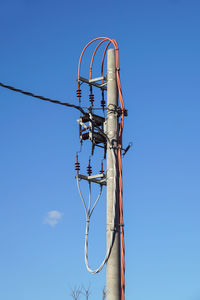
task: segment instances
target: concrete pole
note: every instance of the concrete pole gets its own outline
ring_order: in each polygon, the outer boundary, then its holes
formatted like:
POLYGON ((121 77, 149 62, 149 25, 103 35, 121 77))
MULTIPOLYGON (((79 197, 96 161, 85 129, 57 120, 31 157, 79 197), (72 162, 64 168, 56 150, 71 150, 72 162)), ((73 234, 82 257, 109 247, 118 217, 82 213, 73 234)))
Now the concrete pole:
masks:
MULTIPOLYGON (((111 230, 115 230, 115 238, 110 257, 107 263, 107 276, 106 299, 109 300, 121 300, 121 274, 120 251, 120 227, 118 195, 118 178, 116 184, 117 190, 116 195, 117 199, 116 204, 116 211, 115 228, 112 228, 113 216, 114 186, 114 174, 113 159, 109 143, 107 146, 107 249, 109 246, 111 230)), ((113 110, 107 112, 107 134, 110 140, 114 146, 117 146, 118 128, 118 117, 115 109, 118 105, 118 96, 116 80, 115 50, 109 48, 107 58, 107 107, 113 110)), ((116 154, 117 156, 117 150, 115 150, 116 154)), ((116 169, 118 168, 116 165, 116 169)))

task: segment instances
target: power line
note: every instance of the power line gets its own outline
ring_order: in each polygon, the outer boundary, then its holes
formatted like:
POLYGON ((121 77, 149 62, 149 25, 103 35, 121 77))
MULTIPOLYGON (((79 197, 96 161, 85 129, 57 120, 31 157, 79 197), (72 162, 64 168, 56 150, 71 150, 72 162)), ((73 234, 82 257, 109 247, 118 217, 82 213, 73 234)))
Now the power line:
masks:
MULTIPOLYGON (((52 103, 57 104, 68 107, 75 108, 75 109, 80 111, 84 116, 87 115, 88 115, 88 113, 84 111, 84 109, 80 106, 65 102, 63 102, 59 100, 53 99, 39 95, 34 94, 34 93, 23 90, 9 85, 3 84, 5 83, 0 82, 0 86, 2 87, 18 93, 24 94, 24 95, 39 99, 43 101, 44 101, 52 103)), ((107 136, 100 127, 95 124, 94 120, 87 116, 89 121, 94 125, 95 125, 99 133, 100 133, 105 137, 108 142, 109 140, 107 136)), ((90 108, 87 109, 90 110, 90 108)))
POLYGON ((80 111, 81 113, 86 114, 86 113, 80 106, 65 102, 63 102, 59 100, 53 99, 39 95, 37 95, 31 92, 25 91, 21 89, 8 85, 4 84, 5 83, 0 82, 0 86, 2 87, 18 93, 19 93, 35 98, 40 99, 40 100, 49 102, 57 104, 68 107, 74 108, 80 111))

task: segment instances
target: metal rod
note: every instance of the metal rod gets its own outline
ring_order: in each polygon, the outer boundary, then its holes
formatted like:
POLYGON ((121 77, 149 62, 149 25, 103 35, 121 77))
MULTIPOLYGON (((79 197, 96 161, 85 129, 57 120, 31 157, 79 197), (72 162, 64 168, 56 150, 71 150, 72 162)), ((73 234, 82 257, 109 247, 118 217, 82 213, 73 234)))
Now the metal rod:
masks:
MULTIPOLYGON (((109 243, 111 231, 115 230, 115 236, 113 245, 110 256, 107 263, 107 277, 106 300, 121 300, 121 271, 120 248, 120 234, 119 217, 118 182, 118 178, 117 174, 114 174, 114 170, 112 154, 113 149, 110 149, 110 145, 108 143, 107 148, 107 247, 109 247, 109 243), (116 211, 115 224, 114 228, 110 227, 113 221, 113 214, 114 180, 116 180, 116 190, 115 197, 117 197, 116 206, 116 211)), ((118 104, 118 97, 116 79, 115 49, 109 49, 107 59, 107 107, 112 109, 107 111, 107 134, 115 150, 114 150, 117 157, 117 153, 118 125, 118 116, 115 108, 117 108, 118 104)), ((116 167, 117 171, 118 169, 117 165, 116 167)))
POLYGON ((106 90, 107 88, 104 84, 100 84, 95 82, 91 82, 91 81, 85 78, 81 77, 80 76, 79 81, 81 81, 90 85, 97 87, 101 89, 106 90))
POLYGON ((102 76, 103 77, 94 78, 89 80, 89 83, 98 82, 99 81, 106 80, 106 78, 102 76))
POLYGON ((98 176, 96 175, 91 176, 87 176, 80 174, 79 174, 74 178, 77 178, 88 181, 88 182, 92 182, 97 183, 101 185, 106 185, 106 178, 104 174, 98 174, 98 176))

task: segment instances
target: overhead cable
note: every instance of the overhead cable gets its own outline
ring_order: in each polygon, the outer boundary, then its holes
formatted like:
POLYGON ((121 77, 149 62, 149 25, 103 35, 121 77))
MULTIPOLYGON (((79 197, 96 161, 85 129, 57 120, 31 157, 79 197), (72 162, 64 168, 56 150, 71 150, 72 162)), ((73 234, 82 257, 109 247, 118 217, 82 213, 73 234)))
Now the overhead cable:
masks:
POLYGON ((85 114, 85 111, 79 106, 69 103, 60 101, 60 100, 53 99, 39 95, 37 95, 31 92, 25 91, 21 89, 8 85, 4 84, 5 83, 0 82, 0 86, 2 87, 18 93, 24 94, 24 95, 39 99, 45 101, 50 102, 56 104, 62 105, 63 106, 70 107, 74 108, 78 110, 82 113, 85 114))
MULTIPOLYGON (((83 115, 85 115, 87 114, 81 106, 76 105, 69 103, 60 101, 60 100, 53 99, 39 95, 34 94, 34 93, 23 90, 9 85, 3 84, 5 83, 0 82, 0 87, 2 87, 15 92, 23 94, 27 96, 28 96, 39 99, 43 101, 44 101, 52 103, 57 104, 64 106, 73 108, 80 111, 83 115)), ((109 139, 105 133, 98 127, 92 119, 88 118, 88 119, 92 124, 96 126, 97 130, 106 138, 107 142, 109 139)), ((89 107, 88 110, 90 109, 89 107)))

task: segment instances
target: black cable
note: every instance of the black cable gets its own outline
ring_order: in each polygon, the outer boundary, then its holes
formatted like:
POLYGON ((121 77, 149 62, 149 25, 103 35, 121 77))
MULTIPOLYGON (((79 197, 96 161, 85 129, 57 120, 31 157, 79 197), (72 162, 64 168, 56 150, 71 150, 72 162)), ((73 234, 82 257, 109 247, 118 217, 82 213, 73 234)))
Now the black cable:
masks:
MULTIPOLYGON (((84 115, 88 115, 83 109, 82 107, 69 103, 65 102, 61 102, 61 101, 49 98, 43 96, 37 95, 31 92, 25 91, 21 89, 16 88, 12 86, 7 85, 0 82, 0 86, 4 88, 8 89, 12 91, 20 93, 34 98, 40 99, 40 100, 49 102, 61 105, 68 107, 74 108, 78 110, 84 115)), ((109 140, 107 136, 92 119, 88 118, 89 121, 96 127, 99 132, 100 133, 108 140, 109 140)))
POLYGON ((78 110, 84 114, 86 114, 84 110, 79 106, 65 102, 62 102, 58 100, 48 98, 43 96, 37 95, 31 92, 26 91, 16 88, 12 86, 7 85, 0 82, 0 86, 13 91, 16 92, 32 97, 45 101, 61 105, 74 108, 78 110))

